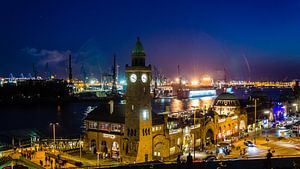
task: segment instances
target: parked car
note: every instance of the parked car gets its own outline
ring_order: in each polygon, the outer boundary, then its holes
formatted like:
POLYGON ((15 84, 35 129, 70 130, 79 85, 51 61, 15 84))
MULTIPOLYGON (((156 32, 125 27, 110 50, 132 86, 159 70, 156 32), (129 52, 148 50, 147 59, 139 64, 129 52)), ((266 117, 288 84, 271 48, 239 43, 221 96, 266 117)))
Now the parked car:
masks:
POLYGON ((255 147, 255 144, 252 142, 248 140, 249 141, 246 141, 245 140, 244 145, 250 147, 255 147))

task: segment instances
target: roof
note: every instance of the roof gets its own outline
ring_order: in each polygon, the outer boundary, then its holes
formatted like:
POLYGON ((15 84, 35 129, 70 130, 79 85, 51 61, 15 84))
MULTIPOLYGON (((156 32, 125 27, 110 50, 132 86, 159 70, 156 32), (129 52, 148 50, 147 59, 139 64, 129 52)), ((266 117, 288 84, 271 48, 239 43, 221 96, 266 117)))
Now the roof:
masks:
POLYGON ((140 39, 138 36, 137 39, 134 49, 132 51, 132 56, 145 56, 143 45, 141 44, 140 39))
POLYGON ((236 96, 234 94, 228 93, 223 93, 219 95, 216 99, 217 100, 238 100, 236 96))
POLYGON ((107 103, 103 103, 105 104, 101 104, 96 108, 88 114, 85 120, 98 121, 108 122, 117 123, 125 123, 125 104, 114 104, 114 109, 112 113, 110 113, 110 105, 107 103))
MULTIPOLYGON (((114 110, 111 114, 110 111, 110 105, 107 103, 103 103, 89 113, 85 119, 85 120, 98 121, 116 123, 121 123, 125 124, 125 110, 126 104, 117 104, 119 103, 114 104, 114 110)), ((164 122, 164 120, 163 115, 160 115, 152 111, 152 124, 155 125, 163 124, 164 122)))

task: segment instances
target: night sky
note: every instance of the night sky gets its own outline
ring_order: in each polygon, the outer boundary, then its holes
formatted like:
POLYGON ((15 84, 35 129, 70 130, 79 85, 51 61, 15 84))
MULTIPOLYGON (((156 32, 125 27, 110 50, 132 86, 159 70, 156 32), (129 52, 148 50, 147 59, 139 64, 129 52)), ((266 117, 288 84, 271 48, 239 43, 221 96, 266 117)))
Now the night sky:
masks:
POLYGON ((66 77, 67 54, 71 52, 74 58, 74 73, 76 77, 81 77, 80 69, 83 64, 88 72, 93 73, 96 78, 103 72, 108 72, 112 64, 112 55, 116 54, 121 71, 124 71, 124 65, 130 62, 130 52, 134 45, 138 35, 144 46, 147 57, 147 62, 155 66, 163 73, 174 79, 176 75, 177 64, 181 65, 183 75, 188 78, 200 77, 204 74, 208 74, 220 79, 224 77, 224 68, 228 78, 238 80, 291 80, 300 77, 300 0, 273 0, 269 1, 255 0, 185 1, 153 1, 141 0, 137 1, 113 0, 84 0, 80 1, 72 0, 48 0, 27 1, 1 0, 0 8, 0 76, 7 78, 11 72, 17 77, 22 73, 26 76, 32 72, 32 63, 36 64, 40 75, 44 74, 46 62, 50 71, 60 77, 66 77))

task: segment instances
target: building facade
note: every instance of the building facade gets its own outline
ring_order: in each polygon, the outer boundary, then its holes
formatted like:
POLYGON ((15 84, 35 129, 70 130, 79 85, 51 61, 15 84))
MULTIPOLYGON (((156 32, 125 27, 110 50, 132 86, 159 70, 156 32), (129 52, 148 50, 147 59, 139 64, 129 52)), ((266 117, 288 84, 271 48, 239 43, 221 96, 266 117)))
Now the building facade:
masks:
POLYGON ((131 66, 127 65, 125 70, 127 83, 126 102, 119 102, 113 100, 102 103, 98 107, 88 114, 85 120, 86 124, 85 145, 86 150, 103 157, 114 158, 125 163, 139 163, 157 160, 169 159, 185 152, 189 152, 194 148, 203 148, 223 140, 230 139, 232 135, 237 135, 246 127, 247 117, 242 111, 239 102, 234 95, 226 93, 219 96, 209 110, 201 110, 198 108, 175 113, 167 110, 164 112, 153 112, 151 104, 150 86, 151 76, 151 66, 145 66, 145 53, 142 44, 138 38, 136 44, 131 54, 131 66))

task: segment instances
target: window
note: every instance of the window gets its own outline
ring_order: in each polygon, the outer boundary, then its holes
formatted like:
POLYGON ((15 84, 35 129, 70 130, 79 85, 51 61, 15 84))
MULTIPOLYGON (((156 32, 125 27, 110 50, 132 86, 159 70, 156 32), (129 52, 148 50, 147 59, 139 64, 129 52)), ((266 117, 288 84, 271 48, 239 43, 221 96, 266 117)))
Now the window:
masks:
POLYGON ((111 130, 114 132, 121 132, 121 125, 117 124, 111 124, 111 130))
POLYGON ((97 129, 97 122, 89 122, 89 129, 97 129))
POLYGON ((109 131, 110 129, 110 125, 107 123, 100 123, 99 125, 99 129, 102 130, 104 130, 109 131))
POLYGON ((149 120, 149 111, 147 110, 143 110, 142 112, 142 116, 143 120, 149 120))

